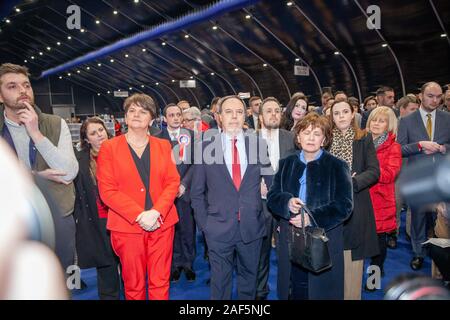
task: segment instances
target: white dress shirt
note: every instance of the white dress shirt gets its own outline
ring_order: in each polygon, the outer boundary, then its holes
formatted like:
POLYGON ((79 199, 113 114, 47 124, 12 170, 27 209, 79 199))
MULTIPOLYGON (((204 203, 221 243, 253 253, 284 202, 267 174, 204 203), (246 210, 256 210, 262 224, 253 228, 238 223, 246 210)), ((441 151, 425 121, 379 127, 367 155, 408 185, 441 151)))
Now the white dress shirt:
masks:
POLYGON ((276 129, 268 130, 264 127, 261 131, 263 139, 267 142, 268 148, 269 157, 273 170, 276 172, 280 158, 279 136, 279 129, 276 129))
POLYGON ((435 126, 436 114, 436 110, 434 110, 430 113, 427 112, 421 107, 419 110, 422 120, 424 124, 425 130, 427 127, 427 123, 428 119, 427 114, 431 114, 432 128, 432 137, 429 139, 432 141, 434 140, 435 132, 435 126))
POLYGON ((177 130, 171 131, 168 127, 167 130, 172 141, 176 141, 178 138, 180 134, 180 128, 176 129, 177 130), (176 137, 174 140, 174 136, 176 137))
MULTIPOLYGON (((233 178, 232 171, 232 151, 234 147, 232 142, 233 137, 225 133, 221 133, 223 151, 225 163, 231 178, 233 178)), ((244 136, 242 131, 236 136, 237 140, 236 145, 238 150, 241 173, 241 181, 243 178, 248 164, 245 146, 245 141, 244 136)))

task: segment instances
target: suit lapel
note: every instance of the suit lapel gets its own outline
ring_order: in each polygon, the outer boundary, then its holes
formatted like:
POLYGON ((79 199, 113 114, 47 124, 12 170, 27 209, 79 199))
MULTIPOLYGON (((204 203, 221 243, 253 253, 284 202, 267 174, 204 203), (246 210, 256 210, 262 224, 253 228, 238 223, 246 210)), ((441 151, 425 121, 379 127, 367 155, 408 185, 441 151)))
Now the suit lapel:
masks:
POLYGON ((289 149, 287 141, 288 137, 282 129, 279 129, 279 151, 280 159, 283 159, 288 151, 289 149))
POLYGON ((247 173, 250 171, 253 166, 254 165, 250 164, 249 157, 249 137, 244 134, 245 150, 247 161, 247 167, 245 172, 241 180, 241 186, 243 185, 246 177, 247 177, 247 173))
MULTIPOLYGON (((222 141, 221 139, 222 139, 221 135, 219 135, 215 138, 220 140, 220 146, 219 146, 214 150, 218 150, 216 151, 220 152, 220 159, 222 160, 222 164, 219 164, 218 166, 222 171, 222 173, 226 180, 236 189, 234 183, 232 179, 232 177, 229 172, 227 166, 224 156, 222 141)), ((214 143, 215 139, 214 139, 212 143, 214 143)), ((215 157, 217 156, 215 155, 214 155, 215 157)))
POLYGON ((430 140, 430 139, 427 132, 424 124, 419 110, 417 110, 416 113, 416 119, 418 126, 419 130, 423 133, 422 134, 425 138, 425 140, 430 140))
MULTIPOLYGON (((442 117, 443 118, 440 114, 440 110, 436 110, 435 117, 434 135, 434 137, 433 141, 438 141, 439 139, 438 133, 441 133, 441 128, 443 124, 442 121, 443 121, 442 117)), ((449 130, 448 127, 447 130, 449 130)))

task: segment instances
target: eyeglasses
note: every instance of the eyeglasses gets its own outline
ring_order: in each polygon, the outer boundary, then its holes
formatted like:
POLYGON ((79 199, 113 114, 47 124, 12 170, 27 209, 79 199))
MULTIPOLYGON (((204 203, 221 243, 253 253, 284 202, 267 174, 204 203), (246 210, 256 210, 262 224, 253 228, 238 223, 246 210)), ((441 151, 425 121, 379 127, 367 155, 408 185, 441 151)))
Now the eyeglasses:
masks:
POLYGON ((186 118, 182 120, 184 121, 182 122, 190 122, 195 120, 195 118, 187 119, 186 118))

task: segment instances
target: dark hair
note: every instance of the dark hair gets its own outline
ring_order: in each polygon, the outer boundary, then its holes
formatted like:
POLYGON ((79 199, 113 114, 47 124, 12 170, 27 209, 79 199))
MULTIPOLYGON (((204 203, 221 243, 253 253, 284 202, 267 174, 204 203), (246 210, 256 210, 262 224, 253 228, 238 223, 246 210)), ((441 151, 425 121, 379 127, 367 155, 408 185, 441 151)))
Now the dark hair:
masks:
POLYGON ((341 94, 345 95, 346 98, 347 99, 342 101, 348 101, 348 95, 343 91, 336 91, 334 95, 334 99, 336 100, 336 96, 339 94, 341 94))
POLYGON ((107 133, 108 139, 112 137, 108 130, 107 129, 103 120, 97 117, 91 117, 86 119, 83 123, 80 128, 80 145, 81 149, 86 150, 91 148, 91 145, 86 141, 88 140, 87 133, 87 129, 89 124, 101 124, 107 133))
POLYGON ((157 116, 155 103, 152 97, 148 96, 150 95, 136 93, 127 98, 124 102, 124 105, 125 115, 128 111, 129 107, 133 104, 135 104, 150 112, 152 119, 155 119, 157 116))
POLYGON ((384 96, 386 92, 394 91, 394 89, 390 87, 386 86, 381 86, 381 87, 377 89, 376 94, 376 96, 384 96))
POLYGON ((326 95, 330 98, 334 97, 333 96, 331 92, 329 91, 324 91, 321 96, 322 98, 326 95))
MULTIPOLYGON (((308 100, 305 94, 301 92, 300 92, 293 95, 287 105, 284 113, 281 120, 280 127, 286 130, 290 131, 294 125, 294 121, 292 117, 292 112, 298 100, 304 100, 307 104, 308 106, 308 100)), ((308 107, 306 110, 306 114, 308 114, 308 107)))
MULTIPOLYGON (((354 140, 359 140, 367 135, 366 131, 365 130, 361 130, 357 124, 356 123, 355 117, 352 118, 351 125, 355 131, 355 135, 354 140)), ((335 101, 330 108, 330 121, 332 132, 336 127, 336 126, 333 120, 333 109, 336 104, 341 103, 346 103, 349 107, 352 112, 354 112, 353 107, 346 101, 335 101)))
POLYGON ((252 96, 249 100, 249 106, 251 106, 252 102, 256 100, 260 100, 262 99, 258 96, 252 96))
POLYGON ((222 112, 222 107, 224 102, 230 99, 237 99, 242 103, 244 112, 246 111, 246 106, 243 100, 237 95, 230 95, 220 98, 220 99, 218 103, 217 112, 220 113, 222 112))
POLYGON ((374 100, 376 103, 377 104, 378 104, 378 100, 377 102, 376 97, 371 95, 371 96, 366 97, 364 100, 363 104, 364 108, 368 105, 367 104, 370 100, 374 100))
POLYGON ((268 97, 264 99, 261 104, 259 110, 259 114, 262 115, 264 103, 265 104, 269 102, 273 102, 277 103, 280 107, 281 106, 280 102, 274 97, 268 97))
POLYGON ((320 128, 323 132, 325 137, 324 146, 325 149, 331 141, 332 135, 330 123, 328 118, 324 116, 319 115, 315 112, 311 112, 299 121, 294 128, 294 142, 299 149, 301 149, 301 145, 298 141, 298 137, 301 131, 305 130, 311 125, 313 129, 320 128))
POLYGON ((348 101, 351 106, 352 106, 354 110, 358 112, 359 114, 360 112, 359 100, 355 97, 348 97, 348 101), (355 109, 356 107, 356 110, 355 109))
POLYGON ((163 111, 163 115, 166 116, 167 110, 167 109, 171 107, 175 107, 179 108, 181 113, 184 111, 181 108, 181 107, 174 103, 170 103, 164 107, 163 111))

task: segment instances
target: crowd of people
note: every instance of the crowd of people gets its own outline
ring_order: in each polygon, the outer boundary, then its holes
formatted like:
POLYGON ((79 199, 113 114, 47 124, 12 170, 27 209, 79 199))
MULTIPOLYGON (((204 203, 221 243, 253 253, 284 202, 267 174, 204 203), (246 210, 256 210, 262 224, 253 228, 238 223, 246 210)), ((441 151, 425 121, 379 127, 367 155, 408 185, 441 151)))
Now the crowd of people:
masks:
MULTIPOLYGON (((82 268, 97 268, 98 295, 102 299, 119 299, 122 280, 126 299, 169 299, 170 284, 178 281, 183 271, 188 281, 195 281, 196 232, 201 232, 206 244, 205 256, 210 266, 211 299, 231 299, 233 275, 236 271, 238 299, 265 300, 269 294, 268 280, 271 249, 275 247, 277 258, 277 294, 279 299, 315 299, 360 300, 362 290, 375 290, 362 283, 364 260, 369 259, 383 274, 387 248, 395 248, 400 225, 400 213, 405 205, 399 194, 396 182, 402 168, 418 161, 440 161, 448 153, 450 143, 450 90, 444 91, 437 82, 426 82, 418 94, 408 94, 395 102, 395 89, 384 86, 361 102, 342 91, 322 93, 320 107, 310 106, 307 95, 302 92, 295 93, 285 107, 274 97, 251 97, 247 104, 236 95, 213 98, 210 107, 201 110, 185 101, 168 104, 162 110, 163 125, 156 125, 157 107, 151 96, 144 94, 134 94, 123 101, 127 131, 112 138, 101 119, 92 116, 83 122, 80 132, 80 150, 74 150, 67 125, 60 117, 43 113, 36 106, 27 68, 7 63, 0 66, 0 133, 10 148, 33 175, 39 188, 56 204, 52 214, 55 221, 56 253, 64 269, 75 263, 82 268), (291 227, 308 228, 314 221, 327 232, 332 267, 317 274, 291 262, 289 249, 291 227), (306 205, 313 215, 302 220, 299 214, 306 205)), ((414 271, 422 268, 427 249, 423 245, 435 225, 440 227, 438 237, 449 239, 450 205, 442 203, 422 208, 410 208, 410 234, 413 251, 410 266, 414 271)), ((448 251, 439 251, 435 275, 449 282, 448 251)), ((118 125, 115 132, 122 133, 118 125)))

